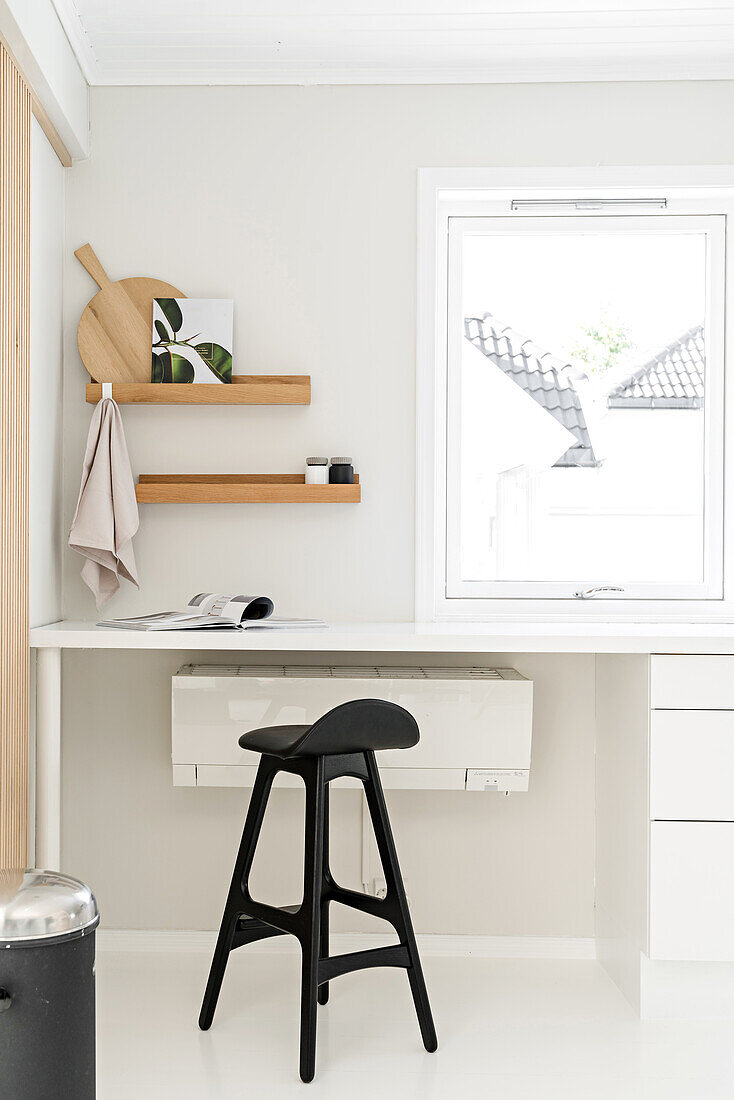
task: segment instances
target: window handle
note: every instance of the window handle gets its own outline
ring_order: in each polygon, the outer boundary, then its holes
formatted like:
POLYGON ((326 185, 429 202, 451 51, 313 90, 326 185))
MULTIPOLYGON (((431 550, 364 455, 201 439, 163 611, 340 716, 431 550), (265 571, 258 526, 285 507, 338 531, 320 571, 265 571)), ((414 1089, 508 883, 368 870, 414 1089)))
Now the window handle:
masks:
POLYGON ((591 587, 583 590, 577 591, 573 593, 574 598, 581 599, 589 599, 594 597, 601 593, 612 592, 621 592, 625 591, 622 587, 610 585, 602 586, 591 587))

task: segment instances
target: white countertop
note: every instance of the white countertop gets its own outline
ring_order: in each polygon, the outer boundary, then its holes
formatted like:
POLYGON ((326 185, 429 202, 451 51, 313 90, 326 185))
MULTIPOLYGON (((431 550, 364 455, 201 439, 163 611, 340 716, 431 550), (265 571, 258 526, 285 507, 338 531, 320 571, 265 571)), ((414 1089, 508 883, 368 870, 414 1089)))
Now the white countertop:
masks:
POLYGON ((668 623, 541 622, 439 623, 396 622, 334 623, 324 628, 258 629, 243 631, 173 631, 141 632, 97 627, 93 622, 63 621, 30 630, 31 648, 170 650, 237 652, 274 652, 505 653, 548 652, 589 653, 734 653, 734 622, 668 623))

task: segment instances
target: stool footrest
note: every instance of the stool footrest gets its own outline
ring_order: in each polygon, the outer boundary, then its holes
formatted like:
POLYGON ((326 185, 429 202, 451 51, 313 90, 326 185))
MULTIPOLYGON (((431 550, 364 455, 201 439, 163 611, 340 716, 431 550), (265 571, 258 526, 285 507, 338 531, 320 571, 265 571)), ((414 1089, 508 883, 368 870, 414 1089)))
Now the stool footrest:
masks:
POLYGON ((277 907, 251 901, 242 902, 248 907, 239 917, 231 949, 262 939, 277 935, 298 934, 298 920, 297 915, 301 907, 300 905, 277 907))
POLYGON ((361 951, 331 957, 319 960, 318 971, 318 984, 320 985, 336 977, 362 969, 382 966, 411 968, 410 957, 406 945, 397 945, 361 951))
POLYGON ((239 918, 232 941, 230 950, 234 950, 240 947, 245 946, 263 939, 287 934, 285 931, 268 924, 258 919, 244 916, 239 918))
POLYGON ((389 920, 391 912, 391 907, 384 898, 379 898, 373 895, 360 893, 340 886, 333 886, 328 892, 327 896, 329 900, 379 918, 389 920))

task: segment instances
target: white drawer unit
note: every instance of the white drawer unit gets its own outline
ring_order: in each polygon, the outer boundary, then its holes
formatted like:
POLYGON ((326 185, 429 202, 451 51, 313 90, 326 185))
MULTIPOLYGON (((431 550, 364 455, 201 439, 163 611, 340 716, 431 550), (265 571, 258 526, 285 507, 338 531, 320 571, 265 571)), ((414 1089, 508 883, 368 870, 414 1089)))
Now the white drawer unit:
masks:
POLYGON ((734 655, 652 655, 650 669, 650 744, 649 783, 650 840, 649 853, 649 955, 652 960, 699 962, 734 961, 734 655))
POLYGON ((734 961, 734 823, 664 821, 651 823, 650 851, 650 958, 655 960, 734 961))
POLYGON ((651 708, 656 709, 734 710, 734 655, 652 655, 651 660, 651 708))
POLYGON ((644 1018, 734 1017, 734 654, 598 655, 596 662, 596 844, 595 914, 598 959, 644 1018))
MULTIPOLYGON (((273 666, 188 666, 183 667, 172 679, 172 752, 174 785, 251 786, 257 767, 258 755, 239 748, 238 737, 247 730, 270 725, 311 723, 335 706, 355 698, 386 699, 406 708, 416 719, 422 736, 416 748, 378 753, 384 787, 396 789, 446 789, 488 791, 525 791, 528 787, 531 752, 533 684, 513 669, 467 668, 417 668, 273 666)), ((279 776, 281 786, 293 777, 279 776)), ((334 785, 350 785, 349 779, 334 785)))
POLYGON ((734 821, 734 711, 657 710, 651 712, 650 781, 650 816, 653 820, 706 821, 734 821))

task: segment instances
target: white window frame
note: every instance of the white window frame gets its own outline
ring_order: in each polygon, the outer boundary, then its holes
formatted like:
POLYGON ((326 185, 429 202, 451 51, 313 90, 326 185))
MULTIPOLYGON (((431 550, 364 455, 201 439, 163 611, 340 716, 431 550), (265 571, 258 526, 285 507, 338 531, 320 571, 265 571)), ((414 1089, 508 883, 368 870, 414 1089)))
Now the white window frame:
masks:
POLYGON ((482 217, 451 217, 449 221, 447 388, 446 598, 531 598, 570 599, 574 591, 617 582, 615 576, 577 576, 570 582, 463 580, 460 574, 461 366, 465 340, 462 321, 462 246, 465 233, 511 232, 538 235, 557 233, 559 229, 589 230, 602 218, 615 217, 614 232, 620 234, 644 231, 650 233, 695 232, 706 236, 706 278, 707 284, 705 328, 707 351, 704 448, 706 461, 703 534, 705 579, 699 583, 673 585, 625 583, 622 599, 709 600, 723 598, 722 554, 723 507, 722 490, 723 456, 723 356, 725 215, 709 213, 695 216, 672 213, 667 209, 651 214, 628 214, 606 209, 592 215, 544 214, 534 211, 521 217, 490 213, 482 217))
MULTIPOLYGON (((482 621, 502 619, 705 620, 734 616, 734 575, 730 550, 734 543, 734 518, 732 448, 723 446, 726 422, 734 432, 733 385, 726 385, 732 370, 730 342, 725 341, 717 360, 723 363, 723 376, 713 381, 717 402, 707 420, 708 447, 724 456, 709 469, 708 532, 707 551, 710 582, 707 591, 661 591, 654 599, 606 596, 592 600, 576 600, 564 594, 548 598, 503 585, 505 595, 468 597, 447 595, 448 531, 447 477, 449 408, 448 393, 449 232, 452 218, 568 216, 568 207, 554 205, 592 199, 629 203, 630 197, 643 200, 637 207, 606 205, 598 210, 600 215, 669 214, 684 216, 721 215, 725 220, 726 250, 723 292, 725 326, 734 313, 733 243, 728 240, 734 224, 734 168, 716 166, 703 168, 523 169, 424 169, 419 172, 417 379, 416 620, 422 621, 482 621), (545 206, 511 208, 514 199, 549 204, 545 206), (651 200, 666 198, 666 207, 656 207, 651 200)), ((582 217, 594 217, 596 211, 583 208, 582 217)))

